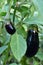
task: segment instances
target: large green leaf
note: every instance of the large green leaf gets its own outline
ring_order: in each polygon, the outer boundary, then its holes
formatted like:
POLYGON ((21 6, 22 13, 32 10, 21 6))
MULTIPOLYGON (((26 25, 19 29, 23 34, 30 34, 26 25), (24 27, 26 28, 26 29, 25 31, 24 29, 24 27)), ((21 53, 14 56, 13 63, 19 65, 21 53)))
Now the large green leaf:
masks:
POLYGON ((19 61, 20 61, 24 54, 25 54, 27 46, 26 47, 26 42, 24 38, 20 35, 19 36, 16 32, 12 37, 11 40, 11 44, 10 42, 11 49, 15 58, 19 61))
POLYGON ((35 5, 38 9, 42 16, 43 16, 43 0, 32 0, 35 5))
POLYGON ((7 46, 3 46, 1 47, 0 48, 0 55, 9 47, 7 46))
POLYGON ((33 17, 31 18, 29 18, 25 19, 23 23, 30 24, 43 24, 43 20, 41 18, 33 17))

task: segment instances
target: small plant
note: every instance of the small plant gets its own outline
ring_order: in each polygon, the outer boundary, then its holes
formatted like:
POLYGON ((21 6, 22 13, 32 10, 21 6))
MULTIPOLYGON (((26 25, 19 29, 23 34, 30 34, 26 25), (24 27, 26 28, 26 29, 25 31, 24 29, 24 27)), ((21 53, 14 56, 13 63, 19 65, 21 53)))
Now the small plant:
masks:
POLYGON ((0 0, 0 65, 43 65, 43 0, 0 0))

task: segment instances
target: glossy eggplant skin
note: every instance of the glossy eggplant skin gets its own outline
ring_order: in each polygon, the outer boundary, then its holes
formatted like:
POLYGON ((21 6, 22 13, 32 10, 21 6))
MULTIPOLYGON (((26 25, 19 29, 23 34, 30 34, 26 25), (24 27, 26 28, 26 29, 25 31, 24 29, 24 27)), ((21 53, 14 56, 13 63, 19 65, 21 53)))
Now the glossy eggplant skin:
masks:
POLYGON ((37 32, 34 30, 29 30, 27 36, 26 43, 27 41, 27 50, 25 55, 27 56, 25 57, 33 57, 37 52, 39 48, 39 41, 38 32, 37 32))
POLYGON ((6 31, 10 34, 13 35, 16 31, 16 30, 12 23, 11 22, 5 25, 5 27, 6 31))

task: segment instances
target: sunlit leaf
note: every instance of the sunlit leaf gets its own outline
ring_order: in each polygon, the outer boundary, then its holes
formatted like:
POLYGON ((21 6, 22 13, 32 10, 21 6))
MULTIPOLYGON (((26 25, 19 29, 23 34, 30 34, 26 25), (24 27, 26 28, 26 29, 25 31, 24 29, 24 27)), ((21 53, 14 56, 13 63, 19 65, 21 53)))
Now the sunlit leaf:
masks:
POLYGON ((26 51, 26 47, 27 48, 25 39, 20 35, 19 36, 16 32, 12 37, 11 40, 11 44, 10 42, 11 49, 15 58, 19 61, 21 60, 24 55, 26 51))

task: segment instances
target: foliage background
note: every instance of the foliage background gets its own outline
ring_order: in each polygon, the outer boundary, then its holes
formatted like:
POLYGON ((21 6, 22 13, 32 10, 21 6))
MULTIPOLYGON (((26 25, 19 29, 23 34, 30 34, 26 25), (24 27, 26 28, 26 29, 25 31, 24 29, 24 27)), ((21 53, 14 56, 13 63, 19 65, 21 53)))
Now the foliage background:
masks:
POLYGON ((43 65, 43 0, 0 0, 0 65, 43 65), (29 58, 25 57, 26 49, 27 47, 26 42, 27 30, 33 27, 32 26, 31 24, 33 24, 37 27, 38 26, 39 41, 39 50, 35 56, 31 58, 29 58), (11 36, 12 35, 8 34, 5 28, 5 24, 8 22, 10 22, 11 21, 13 23, 16 29, 16 33, 15 34, 11 36))

